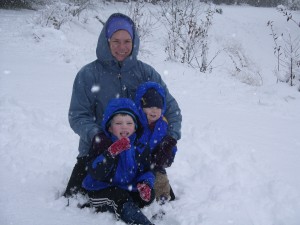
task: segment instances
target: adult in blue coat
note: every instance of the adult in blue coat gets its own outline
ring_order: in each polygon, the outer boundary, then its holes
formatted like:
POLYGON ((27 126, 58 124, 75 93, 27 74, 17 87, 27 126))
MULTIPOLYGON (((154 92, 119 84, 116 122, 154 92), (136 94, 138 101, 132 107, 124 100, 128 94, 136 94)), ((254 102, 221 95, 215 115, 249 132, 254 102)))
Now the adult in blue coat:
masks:
POLYGON ((117 98, 110 101, 105 111, 102 125, 105 135, 114 143, 88 164, 88 173, 83 182, 83 186, 88 192, 92 206, 99 212, 108 211, 113 212, 117 217, 130 224, 151 224, 147 217, 138 209, 150 204, 154 199, 155 196, 153 188, 155 178, 152 170, 150 157, 151 153, 149 147, 144 145, 137 145, 136 141, 138 136, 142 133, 141 125, 136 107, 133 101, 127 98, 117 98))
POLYGON ((110 16, 104 25, 99 37, 96 51, 97 59, 83 67, 78 73, 74 81, 69 113, 69 122, 72 129, 80 138, 79 143, 77 161, 74 167, 64 195, 68 197, 79 192, 85 192, 81 187, 82 180, 86 175, 86 161, 89 154, 97 154, 97 149, 101 148, 104 149, 111 144, 103 134, 103 128, 101 125, 104 111, 108 103, 112 98, 123 97, 134 99, 137 86, 147 81, 153 81, 162 85, 166 94, 166 110, 165 115, 169 122, 168 133, 170 136, 177 140, 181 138, 181 111, 176 101, 169 92, 159 73, 151 66, 137 59, 139 48, 139 36, 133 21, 127 16, 119 13, 115 13, 110 16))

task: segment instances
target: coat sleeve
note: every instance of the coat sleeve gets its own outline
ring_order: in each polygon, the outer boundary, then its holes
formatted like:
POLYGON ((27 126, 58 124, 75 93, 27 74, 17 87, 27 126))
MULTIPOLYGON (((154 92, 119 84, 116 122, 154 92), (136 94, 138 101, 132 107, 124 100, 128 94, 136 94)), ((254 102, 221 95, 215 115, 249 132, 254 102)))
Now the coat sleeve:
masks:
POLYGON ((111 182, 112 178, 114 177, 116 168, 118 164, 118 158, 112 158, 106 150, 104 153, 100 155, 93 161, 88 163, 88 172, 94 179, 104 181, 111 182))
POLYGON ((93 72, 90 68, 86 66, 79 71, 74 81, 68 117, 70 125, 74 132, 78 134, 86 143, 91 143, 94 136, 101 131, 101 127, 95 121, 95 107, 96 109, 95 96, 92 90, 94 80, 93 79, 93 72))
POLYGON ((142 174, 137 178, 137 183, 136 181, 137 185, 139 183, 145 183, 149 185, 149 187, 154 188, 155 176, 153 172, 154 171, 148 171, 142 174))
POLYGON ((181 126, 182 118, 181 111, 175 98, 171 95, 166 86, 166 99, 167 103, 166 104, 167 106, 165 116, 167 118, 169 126, 168 127, 168 134, 177 140, 179 140, 181 137, 181 126))

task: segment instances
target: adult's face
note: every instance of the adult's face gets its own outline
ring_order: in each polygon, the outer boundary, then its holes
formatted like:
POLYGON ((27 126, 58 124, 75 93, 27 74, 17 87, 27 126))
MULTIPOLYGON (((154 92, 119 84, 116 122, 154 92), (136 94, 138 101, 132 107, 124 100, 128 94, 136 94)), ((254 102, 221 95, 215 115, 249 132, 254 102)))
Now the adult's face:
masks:
POLYGON ((127 31, 123 30, 118 30, 120 31, 116 31, 112 36, 109 41, 109 44, 112 55, 120 62, 124 61, 131 53, 133 45, 131 37, 127 31))

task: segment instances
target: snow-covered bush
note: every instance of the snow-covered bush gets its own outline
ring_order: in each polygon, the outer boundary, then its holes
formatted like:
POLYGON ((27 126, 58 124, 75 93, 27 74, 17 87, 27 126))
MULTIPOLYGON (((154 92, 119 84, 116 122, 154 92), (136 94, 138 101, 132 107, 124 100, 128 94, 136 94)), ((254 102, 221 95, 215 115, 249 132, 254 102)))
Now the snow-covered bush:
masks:
POLYGON ((289 83, 291 87, 298 83, 299 85, 300 77, 300 36, 294 39, 293 40, 290 34, 289 34, 288 38, 283 38, 284 44, 283 50, 284 54, 284 57, 282 61, 284 81, 289 83))
MULTIPOLYGON (((155 24, 158 22, 153 20, 156 19, 152 16, 150 11, 146 4, 145 0, 138 0, 136 1, 130 1, 128 4, 128 16, 131 17, 135 24, 141 41, 141 43, 146 43, 148 38, 152 37, 152 33, 155 28, 155 24)), ((141 48, 142 53, 144 50, 141 48)))
POLYGON ((229 58, 232 63, 233 66, 229 71, 232 75, 242 82, 248 84, 248 85, 259 86, 263 84, 263 81, 257 66, 250 58, 246 56, 245 52, 241 45, 237 42, 236 41, 234 42, 228 42, 224 47, 224 51, 229 58))
POLYGON ((162 22, 166 28, 167 34, 166 45, 165 50, 168 55, 168 59, 195 66, 196 64, 202 71, 206 71, 207 63, 207 59, 206 59, 208 48, 208 31, 211 25, 214 12, 211 10, 210 5, 204 4, 199 4, 199 1, 193 0, 171 0, 167 3, 160 3, 161 10, 162 22), (201 58, 200 62, 199 64, 199 58, 201 58))
POLYGON ((42 9, 38 11, 34 19, 35 23, 45 27, 54 27, 54 28, 59 30, 61 26, 65 23, 72 21, 75 18, 79 18, 79 17, 83 11, 87 9, 92 7, 94 4, 91 0, 70 0, 66 1, 57 1, 52 4, 48 5, 47 5, 42 9))
MULTIPOLYGON (((273 21, 268 21, 268 25, 272 31, 271 35, 272 35, 275 46, 274 47, 274 54, 276 57, 277 63, 277 67, 274 71, 275 76, 277 77, 277 81, 289 83, 290 86, 299 85, 298 89, 300 92, 300 36, 293 38, 290 32, 287 30, 283 31, 279 36, 274 30, 273 26, 273 21)), ((288 12, 286 8, 282 6, 277 7, 277 11, 283 14, 287 19, 287 21, 291 21, 299 27, 295 29, 300 28, 300 22, 294 20, 291 12, 288 12)))
POLYGON ((300 1, 298 0, 283 0, 282 2, 288 9, 293 10, 300 10, 300 1))

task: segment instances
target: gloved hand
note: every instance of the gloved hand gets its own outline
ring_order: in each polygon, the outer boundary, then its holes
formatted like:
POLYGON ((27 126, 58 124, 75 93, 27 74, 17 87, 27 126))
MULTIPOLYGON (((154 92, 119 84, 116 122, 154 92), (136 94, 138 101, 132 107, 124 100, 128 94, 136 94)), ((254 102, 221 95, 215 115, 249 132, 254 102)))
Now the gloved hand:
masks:
POLYGON ((147 202, 149 202, 151 198, 151 189, 147 184, 143 183, 139 183, 138 185, 137 183, 137 186, 140 196, 142 199, 143 200, 147 202))
POLYGON ((99 132, 101 133, 96 134, 93 139, 92 142, 92 147, 89 153, 89 157, 92 158, 96 157, 101 154, 106 150, 107 150, 112 143, 113 143, 110 138, 107 137, 104 132, 99 132))
POLYGON ((153 160, 156 167, 160 168, 164 168, 170 166, 172 162, 173 158, 172 149, 176 146, 177 142, 177 140, 172 137, 168 135, 166 135, 162 140, 155 148, 153 152, 153 160))
POLYGON ((108 151, 113 157, 119 154, 125 150, 129 149, 131 147, 129 138, 125 137, 123 138, 119 140, 118 140, 111 145, 108 149, 108 151))

